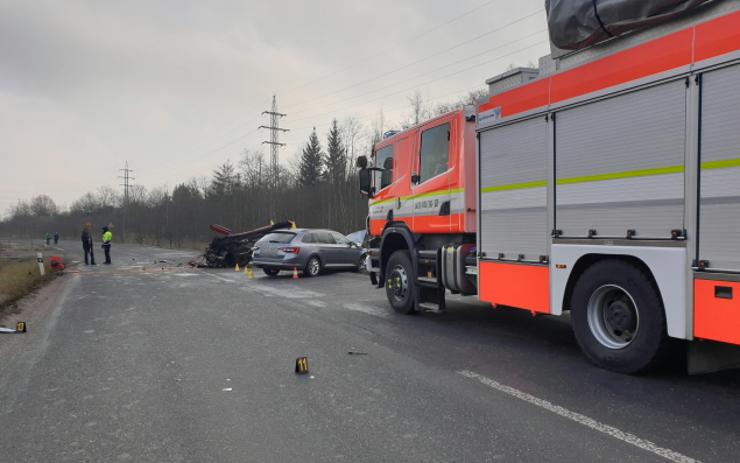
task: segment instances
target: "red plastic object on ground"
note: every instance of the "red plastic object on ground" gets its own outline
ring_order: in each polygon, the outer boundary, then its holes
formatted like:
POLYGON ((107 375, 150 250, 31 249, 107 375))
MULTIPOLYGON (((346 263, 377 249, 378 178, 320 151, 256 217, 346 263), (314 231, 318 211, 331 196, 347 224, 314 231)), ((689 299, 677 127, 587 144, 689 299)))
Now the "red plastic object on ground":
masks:
POLYGON ((52 269, 60 272, 64 270, 65 266, 61 257, 59 256, 51 256, 49 260, 52 269))

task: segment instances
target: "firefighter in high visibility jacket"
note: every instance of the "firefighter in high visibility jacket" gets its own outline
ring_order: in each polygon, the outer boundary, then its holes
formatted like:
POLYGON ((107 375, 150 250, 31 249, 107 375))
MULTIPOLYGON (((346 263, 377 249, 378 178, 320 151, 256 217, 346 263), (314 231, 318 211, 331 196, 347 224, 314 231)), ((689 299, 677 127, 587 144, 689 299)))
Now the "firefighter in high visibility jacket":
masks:
POLYGON ((105 260, 104 264, 111 264, 110 252, 112 237, 113 237, 112 233, 107 226, 102 227, 102 236, 102 247, 104 251, 105 255, 105 260))

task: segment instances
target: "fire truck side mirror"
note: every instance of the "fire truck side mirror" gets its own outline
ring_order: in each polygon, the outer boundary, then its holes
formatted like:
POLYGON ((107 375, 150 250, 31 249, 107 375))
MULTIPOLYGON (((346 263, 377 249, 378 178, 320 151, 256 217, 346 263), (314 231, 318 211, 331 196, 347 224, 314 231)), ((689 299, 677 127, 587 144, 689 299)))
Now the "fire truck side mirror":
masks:
POLYGON ((361 168, 359 172, 359 177, 360 191, 369 197, 371 197, 371 171, 365 168, 361 168))
POLYGON ((356 166, 361 169, 366 169, 368 164, 368 162, 367 157, 363 155, 364 156, 359 156, 356 160, 356 166))

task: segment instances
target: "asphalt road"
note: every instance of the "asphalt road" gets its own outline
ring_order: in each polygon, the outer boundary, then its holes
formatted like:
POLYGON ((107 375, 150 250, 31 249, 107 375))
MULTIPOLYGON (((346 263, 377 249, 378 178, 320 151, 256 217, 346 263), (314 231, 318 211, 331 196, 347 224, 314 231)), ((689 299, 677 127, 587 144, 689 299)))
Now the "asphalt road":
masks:
MULTIPOLYGON (((268 462, 535 461, 736 461, 740 450, 740 372, 691 377, 672 372, 643 378, 615 374, 590 366, 579 352, 567 321, 512 309, 492 309, 471 300, 450 302, 447 312, 404 316, 389 311, 382 291, 371 288, 363 274, 343 273, 293 280, 288 274, 272 280, 258 273, 253 280, 231 270, 198 270, 180 266, 191 254, 152 248, 118 245, 113 248, 114 266, 83 267, 67 274, 26 302, 23 313, 4 320, 29 319, 27 335, 0 335, 0 461, 268 462), (311 375, 294 374, 295 358, 306 354, 311 375)), ((76 243, 63 243, 68 259, 76 255, 76 243)))

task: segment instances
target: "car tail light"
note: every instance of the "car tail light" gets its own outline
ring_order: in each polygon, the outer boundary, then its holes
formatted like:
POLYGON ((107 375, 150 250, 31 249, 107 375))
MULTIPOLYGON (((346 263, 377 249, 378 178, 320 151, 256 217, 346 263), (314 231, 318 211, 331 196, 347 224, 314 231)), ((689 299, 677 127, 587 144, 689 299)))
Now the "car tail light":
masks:
POLYGON ((282 247, 278 249, 280 250, 279 251, 286 253, 291 253, 298 254, 300 250, 300 248, 298 247, 282 247))

